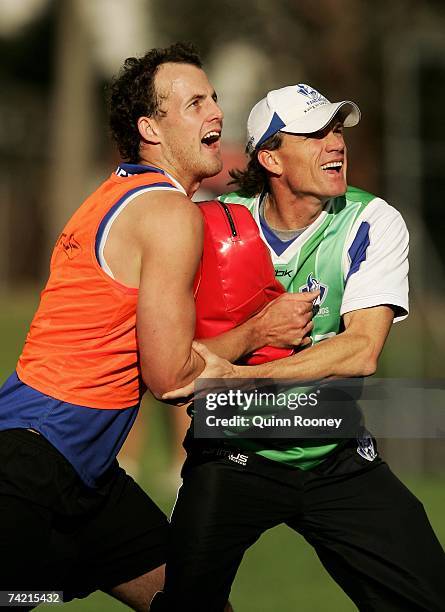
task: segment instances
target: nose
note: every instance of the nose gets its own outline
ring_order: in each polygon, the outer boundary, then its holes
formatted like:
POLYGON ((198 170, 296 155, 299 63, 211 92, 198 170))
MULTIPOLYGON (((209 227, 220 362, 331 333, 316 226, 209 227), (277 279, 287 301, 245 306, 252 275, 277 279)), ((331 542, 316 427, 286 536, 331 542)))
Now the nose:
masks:
POLYGON ((326 137, 326 150, 329 152, 338 151, 342 152, 345 148, 345 143, 343 133, 339 131, 330 130, 326 137))
POLYGON ((221 123, 224 117, 224 114, 222 110, 217 101, 216 101, 212 99, 212 106, 211 111, 212 117, 211 115, 211 120, 219 120, 221 123))

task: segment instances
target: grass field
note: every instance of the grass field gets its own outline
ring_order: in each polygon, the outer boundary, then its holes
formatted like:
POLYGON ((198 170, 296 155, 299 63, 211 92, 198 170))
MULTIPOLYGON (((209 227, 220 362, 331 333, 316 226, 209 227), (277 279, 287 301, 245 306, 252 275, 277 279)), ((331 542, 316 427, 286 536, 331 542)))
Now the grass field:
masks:
MULTIPOLYGON (((310 546, 299 536, 283 526, 269 531, 246 555, 233 587, 231 599, 237 612, 290 612, 296 610, 300 612, 352 612, 355 607, 324 571, 310 546)), ((166 478, 168 463, 168 435, 164 411, 172 409, 159 405, 151 406, 149 429, 141 474, 140 483, 168 514, 174 499, 173 491, 167 491, 166 478)), ((36 300, 26 293, 0 298, 0 383, 11 372, 15 365, 36 300)), ((441 543, 445 544, 444 494, 445 476, 423 477, 402 474, 402 478, 423 502, 441 543)), ((65 605, 66 609, 75 612, 112 612, 127 609, 123 605, 101 593, 96 593, 84 600, 79 600, 65 605)), ((41 610, 55 610, 48 606, 41 606, 41 610)), ((391 346, 392 355, 397 349, 391 346)))

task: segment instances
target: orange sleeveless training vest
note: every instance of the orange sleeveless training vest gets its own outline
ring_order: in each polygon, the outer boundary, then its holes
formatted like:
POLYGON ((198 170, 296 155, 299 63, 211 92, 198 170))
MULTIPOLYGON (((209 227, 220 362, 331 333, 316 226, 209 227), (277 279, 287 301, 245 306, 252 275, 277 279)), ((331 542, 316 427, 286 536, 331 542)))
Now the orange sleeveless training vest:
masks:
POLYGON ((163 172, 157 171, 129 176, 118 176, 113 173, 80 207, 68 222, 58 239, 51 259, 49 280, 41 295, 40 305, 35 315, 17 366, 17 374, 22 382, 56 399, 88 407, 107 409, 125 408, 137 405, 145 389, 139 368, 136 334, 136 309, 138 289, 128 287, 114 280, 99 265, 96 254, 96 238, 101 223, 129 196, 154 188, 177 188, 163 172))

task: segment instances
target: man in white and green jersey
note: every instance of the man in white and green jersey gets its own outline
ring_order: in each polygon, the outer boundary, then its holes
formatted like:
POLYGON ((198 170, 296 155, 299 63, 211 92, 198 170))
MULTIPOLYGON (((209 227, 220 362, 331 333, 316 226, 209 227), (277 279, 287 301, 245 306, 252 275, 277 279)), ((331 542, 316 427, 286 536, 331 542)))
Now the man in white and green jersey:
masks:
MULTIPOLYGON (((244 552, 267 529, 283 522, 304 536, 313 545, 325 568, 363 612, 443 612, 445 603, 445 558, 420 502, 400 483, 377 453, 372 437, 366 436, 329 444, 270 440, 224 441, 212 447, 208 440, 187 440, 188 457, 183 470, 184 479, 172 517, 173 544, 167 564, 165 602, 170 612, 191 601, 196 612, 221 612, 244 552)), ((288 358, 255 366, 239 366, 220 359, 198 344, 195 348, 206 361, 204 376, 211 378, 281 378, 305 380, 367 376, 375 372, 377 361, 393 322, 408 315, 408 234, 401 215, 383 200, 356 188, 346 188, 347 153, 342 131, 359 123, 359 107, 348 101, 332 103, 308 85, 300 84, 270 92, 252 109, 248 122, 250 160, 246 169, 232 174, 241 189, 221 197, 221 201, 242 203, 250 209, 271 252, 277 276, 289 292, 319 291, 311 335, 313 345, 288 358)))
MULTIPOLYGON (((243 190, 222 195, 220 201, 242 204, 248 207, 258 225, 261 236, 269 248, 277 278, 288 292, 294 293, 318 290, 320 294, 316 301, 311 336, 313 346, 336 335, 342 330, 343 314, 390 304, 395 313, 395 321, 404 319, 408 312, 407 262, 408 234, 400 213, 380 198, 357 188, 348 187, 346 193, 330 199, 315 220, 306 227, 292 229, 280 222, 280 200, 275 200, 264 183, 259 183, 259 194, 249 197, 243 190)), ((265 457, 304 469, 312 468, 332 452, 337 444, 309 444, 289 447, 277 440, 271 440, 269 449, 251 439, 242 444, 265 457)), ((255 157, 245 172, 234 172, 242 186, 251 179, 258 163, 255 157)), ((343 158, 327 165, 338 175, 344 162, 343 158)), ((294 375, 306 374, 304 370, 294 370, 296 363, 301 367, 299 361, 292 364, 294 375)), ((367 367, 374 364, 364 364, 364 372, 351 372, 350 375, 368 374, 367 367)), ((376 313, 365 310, 364 320, 370 315, 374 317, 376 313)), ((281 365, 276 367, 276 376, 282 376, 281 365)), ((291 219, 287 225, 292 226, 295 222, 291 219)), ((347 341, 347 335, 339 339, 347 341)))

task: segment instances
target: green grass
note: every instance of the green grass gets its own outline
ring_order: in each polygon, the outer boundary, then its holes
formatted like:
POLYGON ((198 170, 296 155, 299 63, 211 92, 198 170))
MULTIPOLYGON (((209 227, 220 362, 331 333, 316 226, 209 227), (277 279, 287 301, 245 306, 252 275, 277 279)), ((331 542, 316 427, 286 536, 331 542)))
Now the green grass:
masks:
MULTIPOLYGON (((237 612, 290 612, 294 610, 301 612, 347 612, 355 610, 354 606, 325 572, 312 549, 302 538, 285 527, 278 527, 265 534, 246 554, 233 587, 231 599, 237 612)), ((167 492, 165 475, 168 468, 168 438, 165 415, 167 411, 173 409, 159 405, 151 407, 147 440, 140 483, 166 512, 170 511, 174 497, 173 492, 167 492)), ((24 339, 27 327, 36 303, 36 297, 29 298, 26 294, 0 298, 0 335, 1 341, 0 364, 0 381, 4 380, 14 367, 24 339)), ((402 479, 423 502, 440 541, 445 544, 445 525, 443 509, 443 496, 445 477, 406 477, 402 479)), ((65 609, 75 612, 112 612, 127 609, 123 605, 102 593, 96 593, 83 600, 78 600, 65 605, 65 609)), ((387 360, 397 363, 398 368, 409 360, 409 335, 403 334, 403 343, 397 332, 397 342, 391 342, 387 350, 387 360)), ((41 606, 41 610, 55 610, 49 606, 41 606)), ((385 375, 391 374, 385 366, 385 375)), ((402 375, 397 371, 393 376, 402 375)))
POLYGON ((19 355, 26 335, 27 329, 38 300, 38 292, 32 293, 28 291, 6 296, 0 294, 0 382, 1 384, 14 368, 19 355))

